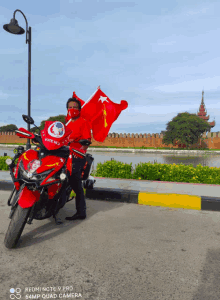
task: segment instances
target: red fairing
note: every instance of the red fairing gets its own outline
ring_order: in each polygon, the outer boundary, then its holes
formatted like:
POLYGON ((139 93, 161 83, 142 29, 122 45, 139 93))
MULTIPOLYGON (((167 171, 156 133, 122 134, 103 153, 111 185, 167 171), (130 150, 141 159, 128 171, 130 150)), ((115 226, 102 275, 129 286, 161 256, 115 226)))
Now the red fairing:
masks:
POLYGON ((48 187, 48 197, 49 199, 53 199, 56 193, 59 192, 60 188, 61 190, 61 186, 60 183, 56 184, 55 184, 48 187))
POLYGON ((29 162, 35 159, 38 159, 39 155, 37 151, 30 149, 28 150, 24 153, 21 156, 21 157, 25 170, 27 170, 29 162))
POLYGON ((17 191, 20 189, 20 186, 19 182, 14 182, 14 185, 17 191))
MULTIPOLYGON (((19 165, 19 164, 22 159, 23 164, 25 169, 27 170, 28 165, 30 162, 31 161, 35 159, 38 159, 38 153, 35 151, 31 149, 28 150, 19 157, 15 171, 15 173, 14 175, 17 180, 18 175, 19 165)), ((20 186, 19 182, 16 182, 14 183, 16 190, 19 190, 20 186)))
MULTIPOLYGON (((55 156, 51 156, 53 155, 45 157, 41 160, 42 164, 41 165, 36 171, 37 174, 39 174, 45 171, 50 170, 52 170, 51 171, 41 184, 41 186, 50 182, 50 183, 54 182, 52 181, 47 182, 47 180, 60 170, 64 165, 65 161, 65 159, 55 156)), ((60 180, 58 179, 56 180, 53 181, 56 182, 60 180)))
POLYGON ((66 143, 66 138, 71 134, 71 130, 62 123, 63 122, 57 121, 47 121, 46 120, 44 129, 41 132, 42 140, 45 147, 49 150, 54 150, 59 148, 65 145, 66 143))
MULTIPOLYGON (((19 164, 21 160, 22 156, 20 156, 18 160, 17 165, 15 170, 15 174, 14 175, 17 180, 18 175, 19 165, 19 164)), ((14 185, 17 191, 20 189, 20 185, 19 182, 15 182, 14 185)))
POLYGON ((19 197, 18 204, 19 205, 23 208, 28 208, 33 206, 40 198, 40 192, 38 191, 31 191, 25 186, 21 193, 19 197))

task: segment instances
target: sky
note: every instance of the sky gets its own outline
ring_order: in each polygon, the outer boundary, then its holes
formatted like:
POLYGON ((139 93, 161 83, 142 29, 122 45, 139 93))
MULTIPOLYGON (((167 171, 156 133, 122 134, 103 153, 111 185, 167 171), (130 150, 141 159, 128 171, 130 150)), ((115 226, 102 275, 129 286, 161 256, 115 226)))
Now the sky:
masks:
MULTIPOLYGON (((13 35, 3 30, 3 25, 9 23, 13 16, 13 12, 18 9, 24 13, 32 30, 31 59, 31 114, 37 126, 49 117, 61 114, 66 115, 66 103, 74 92, 86 102, 100 84, 102 90, 115 104, 125 99, 128 103, 128 107, 112 125, 110 132, 125 133, 159 133, 165 130, 168 122, 181 112, 197 113, 201 102, 203 88, 205 106, 210 122, 215 120, 216 126, 210 131, 215 132, 220 131, 220 61, 219 48, 220 24, 219 20, 220 2, 211 0, 159 0, 153 1, 137 0, 61 0, 45 1, 9 0, 0 3, 0 13, 1 27, 0 34, 0 126, 11 124, 27 128, 27 124, 22 120, 22 114, 28 114, 28 46, 25 35, 13 35)), ((19 11, 15 16, 20 26, 26 30, 25 19, 19 11)))

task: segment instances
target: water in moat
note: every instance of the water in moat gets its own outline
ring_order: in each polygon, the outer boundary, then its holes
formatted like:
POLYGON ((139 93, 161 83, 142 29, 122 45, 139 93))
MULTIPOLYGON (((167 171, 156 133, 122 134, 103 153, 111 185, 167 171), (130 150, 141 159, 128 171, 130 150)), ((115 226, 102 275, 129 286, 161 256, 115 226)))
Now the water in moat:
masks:
MULTIPOLYGON (((220 168, 220 154, 209 154, 205 156, 202 154, 177 154, 169 153, 171 154, 165 153, 130 153, 126 152, 124 153, 115 151, 113 152, 109 152, 101 151, 103 152, 93 151, 88 148, 88 153, 92 154, 94 158, 94 164, 93 168, 96 169, 97 163, 101 162, 102 163, 109 160, 113 159, 117 161, 120 161, 124 163, 132 163, 132 166, 135 167, 135 165, 141 162, 146 163, 148 162, 153 163, 155 162, 165 164, 178 164, 183 163, 181 164, 187 165, 192 164, 195 168, 199 163, 203 166, 216 167, 220 168)), ((12 157, 14 157, 13 148, 0 148, 0 156, 4 156, 6 154, 12 157)))

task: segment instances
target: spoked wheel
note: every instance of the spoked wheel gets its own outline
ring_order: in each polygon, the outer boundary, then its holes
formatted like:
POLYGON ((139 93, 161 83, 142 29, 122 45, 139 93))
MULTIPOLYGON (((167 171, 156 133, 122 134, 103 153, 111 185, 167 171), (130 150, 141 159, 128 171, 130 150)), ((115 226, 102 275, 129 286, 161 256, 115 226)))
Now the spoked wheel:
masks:
POLYGON ((32 208, 26 208, 24 209, 18 205, 17 206, 10 222, 7 232, 5 236, 4 243, 7 249, 8 248, 15 248, 22 233, 30 213, 31 209, 32 208))

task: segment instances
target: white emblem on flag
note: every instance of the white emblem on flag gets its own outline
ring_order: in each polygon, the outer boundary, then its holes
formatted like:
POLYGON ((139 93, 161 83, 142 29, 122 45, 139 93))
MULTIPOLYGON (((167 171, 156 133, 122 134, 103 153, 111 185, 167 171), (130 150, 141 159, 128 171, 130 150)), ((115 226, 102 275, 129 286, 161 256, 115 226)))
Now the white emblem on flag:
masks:
POLYGON ((104 101, 108 102, 107 97, 100 96, 99 101, 101 101, 103 104, 104 101))
POLYGON ((60 122, 58 121, 56 121, 50 125, 48 129, 48 134, 53 137, 58 138, 62 138, 65 133, 65 129, 64 125, 60 122))

